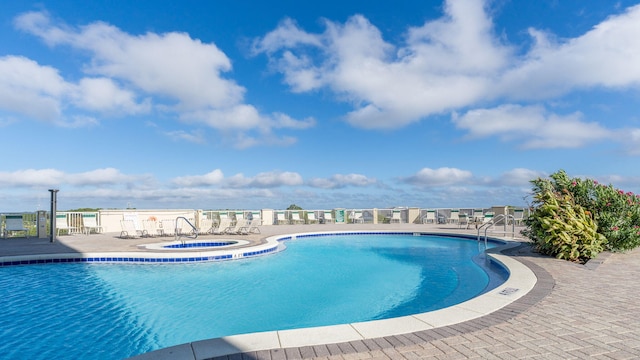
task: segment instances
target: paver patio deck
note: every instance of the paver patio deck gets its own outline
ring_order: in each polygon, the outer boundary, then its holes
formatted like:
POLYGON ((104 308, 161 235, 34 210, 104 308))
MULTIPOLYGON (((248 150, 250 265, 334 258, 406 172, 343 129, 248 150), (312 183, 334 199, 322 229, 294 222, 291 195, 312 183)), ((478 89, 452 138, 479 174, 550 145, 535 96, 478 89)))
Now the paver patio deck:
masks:
MULTIPOLYGON (((489 315, 462 323, 430 330, 375 339, 297 348, 277 349, 225 356, 225 359, 392 359, 640 359, 640 249, 625 253, 604 254, 585 266, 534 254, 526 245, 512 251, 511 255, 532 269, 538 278, 538 282, 533 290, 517 301, 489 315)), ((64 236, 53 244, 43 239, 16 239, 0 240, 0 256, 41 253, 108 251, 137 251, 136 244, 148 243, 149 239, 124 240, 116 238, 117 233, 86 236, 64 236)), ((363 229, 407 230, 442 232, 465 232, 475 234, 475 230, 459 230, 456 226, 400 224, 359 225, 286 225, 261 227, 264 234, 241 238, 257 242, 269 235, 300 232, 363 229)))

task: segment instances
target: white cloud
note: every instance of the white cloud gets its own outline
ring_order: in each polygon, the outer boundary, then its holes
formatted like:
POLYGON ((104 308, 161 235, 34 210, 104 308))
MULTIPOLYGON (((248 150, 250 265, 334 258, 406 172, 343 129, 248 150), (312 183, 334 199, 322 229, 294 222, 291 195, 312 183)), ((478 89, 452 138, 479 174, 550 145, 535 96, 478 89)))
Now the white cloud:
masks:
POLYGON ((105 168, 101 169, 98 169, 82 173, 67 175, 65 182, 72 185, 89 186, 96 186, 113 184, 114 185, 123 185, 136 183, 145 177, 138 176, 126 175, 122 173, 117 169, 113 168, 105 168))
MULTIPOLYGON (((47 70, 57 76, 56 81, 72 89, 67 95, 78 109, 118 114, 137 114, 150 111, 153 103, 157 109, 174 113, 182 122, 203 124, 213 129, 232 132, 232 137, 244 138, 243 133, 252 131, 255 141, 245 141, 237 147, 274 143, 272 132, 276 128, 307 129, 316 123, 312 118, 297 120, 279 112, 264 116, 252 105, 243 103, 246 89, 224 75, 232 70, 231 60, 214 43, 205 43, 182 32, 171 32, 160 34, 150 32, 139 35, 129 34, 112 25, 102 22, 96 22, 76 28, 54 22, 46 12, 28 12, 15 18, 16 27, 38 37, 51 46, 64 45, 87 52, 91 57, 82 70, 91 76, 80 80, 77 85, 72 86, 64 82, 54 69, 41 67, 40 71, 47 70), (137 101, 141 97, 146 99, 141 102, 137 101)), ((41 97, 41 101, 49 100, 56 113, 61 113, 60 97, 41 97)), ((33 84, 35 94, 42 94, 41 86, 33 84)), ((48 113, 50 109, 39 110, 48 113)), ((3 89, 0 84, 0 96, 3 89)), ((281 144, 289 142, 280 140, 281 144)))
POLYGON ((63 185, 84 186, 100 186, 107 185, 120 186, 141 183, 151 180, 149 176, 135 176, 122 174, 119 170, 112 168, 103 168, 81 173, 66 173, 62 171, 54 169, 28 169, 11 172, 0 172, 0 184, 7 187, 14 187, 18 188, 23 187, 59 187, 63 185))
POLYGON ((608 140, 614 135, 612 131, 602 127, 596 123, 583 121, 581 113, 575 113, 563 116, 549 113, 541 106, 525 106, 509 104, 490 109, 478 109, 469 111, 462 115, 454 114, 451 119, 458 128, 466 130, 471 138, 479 138, 493 136, 498 136, 504 141, 518 141, 523 148, 571 148, 580 147, 596 141, 608 140))
POLYGON ((170 181, 174 184, 185 188, 209 186, 215 185, 219 188, 223 189, 240 188, 274 188, 284 186, 298 186, 304 184, 301 175, 295 172, 272 171, 259 173, 252 177, 246 177, 243 173, 236 174, 230 177, 225 177, 223 173, 220 169, 216 169, 206 174, 178 177, 170 181))
POLYGON ((79 82, 75 90, 72 95, 75 103, 78 107, 85 109, 102 112, 118 112, 123 111, 128 114, 145 113, 149 111, 151 106, 149 100, 139 105, 136 101, 136 93, 119 87, 112 79, 106 78, 82 78, 79 82))
POLYGON ((312 187, 318 188, 329 189, 334 189, 348 187, 346 186, 364 187, 376 184, 378 180, 366 176, 361 174, 336 174, 328 178, 315 178, 308 181, 307 184, 312 187))
POLYGON ((20 56, 5 56, 0 58, 0 108, 41 120, 54 121, 61 115, 61 102, 64 95, 70 88, 70 84, 66 83, 57 70, 51 67, 40 65, 34 61, 20 56))
MULTIPOLYGON (((443 17, 425 22, 423 26, 407 28, 404 44, 394 45, 384 40, 379 29, 361 15, 352 16, 343 24, 326 20, 324 32, 316 34, 305 32, 290 20, 284 21, 273 31, 254 41, 254 52, 266 54, 275 68, 283 74, 285 83, 295 92, 309 92, 324 88, 332 90, 339 99, 351 103, 354 109, 346 114, 346 120, 354 126, 364 128, 397 128, 433 115, 505 99, 550 100, 574 90, 590 90, 594 88, 609 88, 619 91, 640 85, 640 43, 636 40, 640 34, 640 5, 628 8, 624 13, 610 17, 582 36, 561 41, 553 40, 553 36, 536 29, 528 29, 536 44, 520 55, 497 34, 487 8, 490 2, 471 0, 445 1, 443 17)), ((545 125, 536 138, 527 142, 526 147, 550 147, 558 145, 566 131, 578 131, 570 136, 564 147, 581 146, 593 140, 607 137, 609 131, 595 123, 584 121, 579 113, 566 116, 548 115, 537 123, 545 125)), ((514 124, 501 124, 514 131, 493 130, 506 138, 522 136, 517 132, 526 130, 528 125, 518 122, 514 124)), ((488 129, 470 128, 472 137, 493 129, 492 123, 488 129)))
POLYGON ((65 178, 65 174, 61 171, 53 169, 43 169, 39 170, 35 169, 26 169, 12 172, 0 172, 0 184, 7 187, 21 187, 44 186, 53 186, 62 183, 65 178))
POLYGON ((173 183, 179 186, 184 187, 195 187, 204 186, 217 185, 221 184, 224 179, 224 174, 220 169, 216 169, 204 175, 188 176, 178 177, 172 180, 173 183))
POLYGON ((500 177, 495 180, 496 183, 508 186, 531 186, 530 181, 540 177, 544 178, 548 175, 539 171, 523 168, 516 168, 511 170, 504 172, 500 177))
POLYGON ((403 179, 403 182, 418 186, 448 186, 468 184, 473 178, 472 172, 455 168, 442 167, 437 169, 425 168, 422 169, 412 176, 403 179))
POLYGON ((270 172, 265 172, 257 174, 249 183, 250 186, 255 187, 265 188, 283 186, 295 186, 302 185, 303 181, 301 175, 295 172, 285 172, 274 171, 270 172))
POLYGON ((284 74, 285 82, 298 92, 314 90, 325 86, 353 104, 354 110, 347 114, 347 121, 358 127, 369 128, 390 128, 399 127, 418 120, 423 117, 470 104, 482 98, 491 81, 490 77, 505 65, 510 50, 491 36, 492 23, 483 10, 483 3, 476 1, 449 1, 445 7, 446 14, 443 19, 425 23, 423 27, 409 29, 404 47, 397 48, 383 40, 380 31, 363 16, 357 15, 350 18, 344 25, 329 21, 325 21, 326 31, 319 35, 308 34, 289 21, 282 23, 277 29, 256 41, 254 47, 255 53, 267 53, 275 67, 284 74), (312 55, 317 48, 324 57, 318 58, 312 55))
POLYGON ((623 14, 610 17, 582 36, 559 42, 554 41, 553 36, 536 29, 528 29, 535 42, 535 47, 521 60, 521 64, 507 71, 497 84, 496 89, 504 95, 512 98, 527 99, 542 99, 561 95, 576 88, 587 89, 598 86, 616 89, 640 85, 640 69, 637 65, 640 61, 640 45, 637 40, 640 33, 640 4, 627 9, 623 14))

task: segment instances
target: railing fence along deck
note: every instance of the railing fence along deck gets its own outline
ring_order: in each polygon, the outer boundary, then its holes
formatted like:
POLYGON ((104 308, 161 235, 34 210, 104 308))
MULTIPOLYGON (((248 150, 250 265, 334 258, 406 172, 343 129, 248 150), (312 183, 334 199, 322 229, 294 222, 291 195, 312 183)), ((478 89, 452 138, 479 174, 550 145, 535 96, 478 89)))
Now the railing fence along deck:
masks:
MULTIPOLYGON (((452 223, 460 216, 466 215, 472 219, 474 212, 501 214, 505 215, 502 219, 513 219, 515 214, 518 219, 528 217, 529 209, 523 207, 505 206, 495 206, 486 208, 413 208, 409 207, 387 208, 345 208, 323 209, 292 210, 270 209, 253 210, 241 209, 209 210, 185 209, 181 210, 169 209, 150 210, 146 209, 110 209, 91 212, 57 211, 56 222, 65 221, 70 230, 62 229, 60 234, 65 235, 81 232, 84 226, 83 221, 83 215, 95 217, 98 225, 102 227, 104 232, 121 232, 120 221, 126 216, 137 216, 140 221, 155 219, 174 218, 181 216, 186 218, 198 228, 204 219, 209 220, 216 224, 220 222, 222 218, 227 218, 234 222, 246 219, 259 219, 259 226, 298 224, 347 223, 374 224, 397 223, 409 223, 420 224, 435 219, 435 223, 452 223)), ((37 232, 37 212, 15 212, 0 214, 0 230, 5 228, 5 220, 7 215, 21 215, 29 236, 35 236, 37 232)), ((49 229, 50 214, 46 212, 47 229, 49 229)))

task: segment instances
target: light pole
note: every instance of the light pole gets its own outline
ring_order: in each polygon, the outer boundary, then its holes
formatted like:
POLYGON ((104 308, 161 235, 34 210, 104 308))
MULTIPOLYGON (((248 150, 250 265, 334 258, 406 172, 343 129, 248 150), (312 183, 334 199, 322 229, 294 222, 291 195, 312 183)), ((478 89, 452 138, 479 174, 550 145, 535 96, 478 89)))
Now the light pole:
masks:
POLYGON ((50 241, 52 244, 55 240, 56 226, 56 213, 57 199, 57 195, 58 189, 48 189, 51 193, 51 199, 50 222, 50 241))

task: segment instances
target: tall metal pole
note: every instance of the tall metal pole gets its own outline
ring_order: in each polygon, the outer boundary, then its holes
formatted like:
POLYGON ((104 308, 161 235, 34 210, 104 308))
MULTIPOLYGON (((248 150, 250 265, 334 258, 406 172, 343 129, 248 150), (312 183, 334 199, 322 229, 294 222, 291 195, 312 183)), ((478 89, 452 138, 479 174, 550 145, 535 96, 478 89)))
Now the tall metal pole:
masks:
POLYGON ((51 199, 50 222, 50 241, 52 244, 55 240, 56 228, 56 218, 57 196, 58 189, 48 189, 51 193, 51 199))

